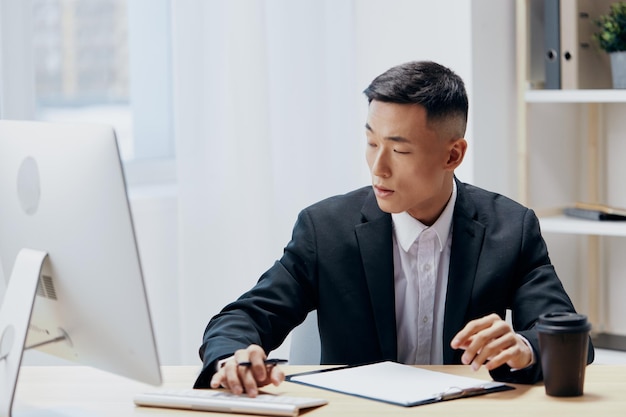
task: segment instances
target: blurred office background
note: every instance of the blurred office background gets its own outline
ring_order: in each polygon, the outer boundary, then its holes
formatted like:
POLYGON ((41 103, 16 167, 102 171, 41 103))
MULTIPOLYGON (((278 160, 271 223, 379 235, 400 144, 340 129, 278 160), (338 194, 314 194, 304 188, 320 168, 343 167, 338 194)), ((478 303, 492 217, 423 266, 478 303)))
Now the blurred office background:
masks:
MULTIPOLYGON (((461 180, 516 198, 515 142, 515 5, 513 0, 175 0, 0 0, 0 114, 1 118, 101 122, 115 126, 118 136, 161 359, 164 364, 199 364, 197 352, 207 320, 253 284, 281 254, 299 210, 319 199, 370 184, 364 156, 364 125, 367 107, 362 91, 373 77, 394 65, 411 60, 433 60, 453 68, 465 81, 470 98, 469 153, 458 174, 461 180)), ((276 355, 288 355, 289 338, 276 355)), ((576 301, 576 284, 565 282, 576 301)), ((40 359, 33 355, 26 360, 36 364, 40 359)), ((0 295, 6 281, 0 279, 0 295)))

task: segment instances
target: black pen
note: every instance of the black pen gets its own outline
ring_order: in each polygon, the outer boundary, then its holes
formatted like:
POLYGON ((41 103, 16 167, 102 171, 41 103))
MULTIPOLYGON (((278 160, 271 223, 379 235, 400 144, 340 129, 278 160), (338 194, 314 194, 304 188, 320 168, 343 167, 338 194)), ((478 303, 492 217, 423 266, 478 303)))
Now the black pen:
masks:
MULTIPOLYGON (((264 364, 267 366, 275 366, 275 365, 287 363, 289 361, 286 359, 281 359, 271 358, 273 359, 268 359, 264 360, 264 364)), ((252 363, 248 361, 244 362, 239 362, 238 365, 239 366, 249 367, 252 366, 252 363)))

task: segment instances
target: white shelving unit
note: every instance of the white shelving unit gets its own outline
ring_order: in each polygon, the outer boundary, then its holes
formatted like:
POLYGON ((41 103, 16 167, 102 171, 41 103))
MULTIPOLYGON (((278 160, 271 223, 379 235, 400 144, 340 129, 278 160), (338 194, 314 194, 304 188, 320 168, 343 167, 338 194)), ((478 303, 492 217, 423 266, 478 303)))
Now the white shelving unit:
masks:
POLYGON ((605 222, 590 220, 579 219, 563 216, 549 216, 545 217, 540 217, 540 224, 543 232, 570 234, 592 235, 599 236, 609 236, 626 237, 626 222, 605 222))
MULTIPOLYGON (((518 131, 517 135, 518 173, 518 200, 536 210, 539 216, 542 232, 568 236, 575 235, 570 239, 584 239, 585 254, 583 263, 587 269, 579 275, 585 278, 587 314, 595 329, 600 329, 594 336, 597 346, 626 350, 626 336, 611 335, 604 332, 604 315, 601 290, 606 283, 604 272, 605 251, 604 237, 626 237, 626 222, 612 221, 593 221, 562 216, 562 211, 554 208, 573 204, 577 201, 592 203, 605 203, 606 182, 609 174, 605 166, 606 144, 605 117, 608 106, 626 104, 626 90, 547 90, 531 89, 530 85, 537 85, 537 80, 530 80, 531 67, 537 69, 536 49, 532 51, 531 32, 530 26, 531 14, 537 15, 537 7, 541 7, 541 0, 517 0, 516 31, 518 98, 518 131), (578 153, 564 149, 563 159, 578 154, 578 161, 554 161, 554 167, 550 166, 550 158, 543 162, 541 176, 531 169, 531 162, 535 161, 536 166, 538 147, 556 146, 551 141, 572 134, 562 147, 581 147, 578 153), (565 108, 568 112, 564 118, 554 122, 543 117, 542 112, 560 114, 565 108), (569 176, 559 173, 559 162, 561 166, 569 164, 569 176), (560 192, 559 201, 547 201, 560 192), (537 187, 546 189, 543 194, 537 191, 537 187)), ((577 254, 572 254, 571 264, 578 263, 577 254)))
POLYGON ((526 103, 621 103, 626 102, 626 90, 527 90, 525 93, 525 99, 526 103))

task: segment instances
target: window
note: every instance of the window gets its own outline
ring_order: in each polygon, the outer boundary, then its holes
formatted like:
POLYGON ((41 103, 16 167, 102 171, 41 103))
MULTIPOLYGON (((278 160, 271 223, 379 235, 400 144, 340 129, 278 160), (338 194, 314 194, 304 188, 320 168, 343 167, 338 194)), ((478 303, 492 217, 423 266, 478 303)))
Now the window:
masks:
MULTIPOLYGON (((5 40, 0 45, 3 61, 1 93, 15 96, 26 91, 33 91, 31 105, 25 105, 17 118, 53 121, 96 122, 109 124, 115 128, 129 181, 128 173, 142 176, 141 182, 151 181, 146 176, 157 175, 159 180, 173 176, 174 141, 173 134, 170 22, 170 0, 34 0, 19 2, 0 0, 0 26, 17 18, 19 23, 4 25, 1 35, 5 40), (20 65, 12 59, 11 46, 5 39, 21 40, 23 45, 32 45, 32 57, 24 57, 20 65), (12 64, 21 66, 21 74, 16 73, 12 64), (11 88, 16 82, 24 88, 11 88)), ((23 98, 9 97, 0 106, 1 117, 16 118, 12 106, 18 107, 23 98)))

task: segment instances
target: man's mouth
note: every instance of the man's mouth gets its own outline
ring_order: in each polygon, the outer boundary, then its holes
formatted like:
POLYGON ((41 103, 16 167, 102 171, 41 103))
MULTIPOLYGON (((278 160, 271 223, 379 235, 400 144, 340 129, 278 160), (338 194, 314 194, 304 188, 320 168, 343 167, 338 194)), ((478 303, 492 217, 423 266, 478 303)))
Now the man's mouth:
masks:
POLYGON ((375 185, 373 186, 375 193, 375 195, 382 198, 387 197, 393 194, 395 192, 392 190, 379 185, 375 185))

